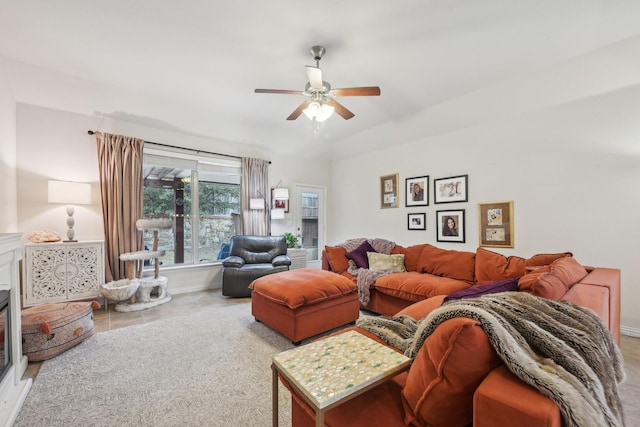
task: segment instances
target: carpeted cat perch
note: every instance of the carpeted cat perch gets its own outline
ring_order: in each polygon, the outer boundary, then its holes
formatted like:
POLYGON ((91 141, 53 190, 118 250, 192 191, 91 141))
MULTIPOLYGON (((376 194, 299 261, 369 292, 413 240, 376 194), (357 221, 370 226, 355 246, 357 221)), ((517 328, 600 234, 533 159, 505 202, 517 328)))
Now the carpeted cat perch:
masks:
POLYGON ((159 275, 159 258, 165 254, 165 250, 158 250, 158 236, 159 230, 172 228, 173 224, 171 220, 165 219, 139 219, 136 223, 136 227, 140 230, 153 230, 154 234, 153 250, 146 250, 121 254, 119 258, 127 264, 127 279, 120 280, 108 283, 102 286, 105 300, 122 301, 115 306, 115 310, 121 312, 139 311, 150 308, 169 302, 171 298, 167 291, 168 279, 159 275), (154 260, 154 277, 135 277, 135 266, 138 261, 154 260))

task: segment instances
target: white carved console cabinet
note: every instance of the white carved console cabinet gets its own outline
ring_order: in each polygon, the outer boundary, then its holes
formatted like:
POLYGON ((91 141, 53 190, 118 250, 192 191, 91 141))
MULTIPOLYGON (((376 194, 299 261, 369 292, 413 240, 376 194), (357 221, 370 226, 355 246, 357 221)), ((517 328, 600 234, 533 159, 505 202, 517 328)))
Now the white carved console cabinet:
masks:
POLYGON ((25 244, 24 275, 25 280, 24 289, 24 307, 53 302, 60 302, 95 298, 100 295, 100 287, 104 282, 104 241, 84 241, 86 242, 52 243, 25 244))

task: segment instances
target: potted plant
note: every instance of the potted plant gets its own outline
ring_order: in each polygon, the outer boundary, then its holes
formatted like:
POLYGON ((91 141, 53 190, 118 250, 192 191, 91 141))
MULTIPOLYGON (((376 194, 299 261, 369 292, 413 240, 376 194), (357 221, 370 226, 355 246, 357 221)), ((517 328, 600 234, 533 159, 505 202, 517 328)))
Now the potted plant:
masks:
POLYGON ((298 240, 296 236, 291 233, 288 232, 283 234, 285 238, 287 245, 288 248, 293 248, 297 246, 298 240))

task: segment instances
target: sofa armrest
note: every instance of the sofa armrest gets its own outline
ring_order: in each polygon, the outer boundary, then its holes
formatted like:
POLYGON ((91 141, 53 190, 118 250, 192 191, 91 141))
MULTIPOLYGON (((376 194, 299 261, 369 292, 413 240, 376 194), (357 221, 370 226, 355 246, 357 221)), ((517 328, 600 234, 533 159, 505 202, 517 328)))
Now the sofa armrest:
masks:
POLYGON ((275 267, 282 266, 290 266, 291 264, 291 260, 289 256, 287 255, 279 255, 275 257, 274 257, 272 261, 272 265, 275 267))
POLYGON ((240 257, 236 256, 230 256, 228 257, 222 261, 223 266, 226 267, 234 267, 238 268, 242 267, 245 263, 244 259, 240 257))
POLYGON ((611 332, 616 343, 620 346, 620 318, 621 296, 621 273, 619 269, 607 268, 601 268, 599 267, 594 269, 584 278, 577 284, 572 287, 562 298, 562 299, 593 310, 600 316, 603 322, 611 332))
POLYGON ((534 427, 561 427, 562 420, 559 408, 553 401, 542 395, 532 387, 522 382, 503 365, 489 373, 474 393, 473 404, 473 427, 482 427, 504 426, 508 425, 534 427))

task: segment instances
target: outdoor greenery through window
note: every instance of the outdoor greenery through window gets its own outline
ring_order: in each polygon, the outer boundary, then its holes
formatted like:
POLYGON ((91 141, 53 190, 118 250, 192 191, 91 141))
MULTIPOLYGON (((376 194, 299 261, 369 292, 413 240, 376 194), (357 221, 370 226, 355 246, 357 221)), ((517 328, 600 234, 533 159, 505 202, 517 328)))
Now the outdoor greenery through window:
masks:
MULTIPOLYGON (((183 152, 167 152, 145 147, 143 165, 144 187, 143 214, 145 218, 170 218, 174 224, 173 229, 159 231, 159 250, 164 250, 165 254, 161 259, 162 266, 183 265, 213 262, 224 258, 231 238, 239 228, 240 214, 240 182, 241 172, 239 159, 225 158, 192 154, 183 152)), ((150 250, 153 243, 153 231, 145 231, 144 244, 150 250)))

